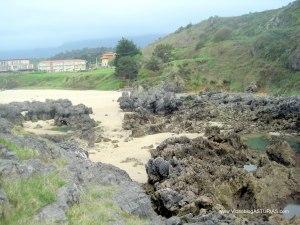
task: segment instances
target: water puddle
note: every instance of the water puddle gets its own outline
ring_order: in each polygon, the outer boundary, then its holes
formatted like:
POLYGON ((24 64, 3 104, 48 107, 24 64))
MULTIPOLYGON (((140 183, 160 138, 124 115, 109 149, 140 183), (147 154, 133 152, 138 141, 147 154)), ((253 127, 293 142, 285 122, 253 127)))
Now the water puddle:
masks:
POLYGON ((284 208, 283 212, 284 211, 283 215, 285 219, 290 219, 294 217, 294 216, 299 217, 300 215, 300 204, 289 204, 284 208))
POLYGON ((248 172, 253 172, 257 170, 257 166, 253 164, 247 164, 246 166, 245 164, 243 168, 248 172))
MULTIPOLYGON (((266 148, 271 142, 271 135, 267 134, 253 134, 251 135, 245 135, 243 138, 244 141, 248 148, 259 151, 264 151, 266 148)), ((290 136, 282 136, 284 140, 286 140, 294 151, 299 154, 300 154, 300 136, 292 136, 288 135, 290 136)))

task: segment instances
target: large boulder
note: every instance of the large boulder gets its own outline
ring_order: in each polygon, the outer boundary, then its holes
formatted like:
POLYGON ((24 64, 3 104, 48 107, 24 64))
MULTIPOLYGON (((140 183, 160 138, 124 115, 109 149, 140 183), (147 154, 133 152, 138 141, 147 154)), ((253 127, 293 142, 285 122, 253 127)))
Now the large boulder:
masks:
POLYGON ((156 182, 160 180, 165 179, 169 176, 170 168, 171 166, 169 162, 164 160, 162 157, 157 157, 159 158, 151 159, 149 160, 146 166, 146 170, 149 177, 149 182, 156 182))
POLYGON ((273 139, 271 144, 267 147, 266 152, 270 160, 275 161, 286 166, 295 166, 296 162, 295 161, 295 153, 294 151, 286 141, 281 140, 273 139))

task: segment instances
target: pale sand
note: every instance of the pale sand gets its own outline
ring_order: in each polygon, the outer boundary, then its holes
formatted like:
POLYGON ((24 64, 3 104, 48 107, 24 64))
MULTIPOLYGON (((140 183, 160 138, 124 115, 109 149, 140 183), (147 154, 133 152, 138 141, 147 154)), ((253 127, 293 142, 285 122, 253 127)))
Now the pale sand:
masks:
POLYGON ((39 121, 35 122, 27 121, 23 123, 23 127, 25 131, 35 134, 40 135, 46 135, 44 134, 53 135, 63 135, 66 133, 64 132, 54 130, 52 130, 58 127, 54 126, 54 120, 47 120, 45 121, 39 121))
MULTIPOLYGON (((163 133, 130 139, 126 142, 125 140, 128 139, 130 132, 126 131, 122 129, 122 123, 124 114, 119 107, 117 100, 121 95, 121 92, 113 91, 89 91, 59 90, 9 90, 5 91, 0 91, 0 103, 4 103, 28 101, 44 101, 47 99, 69 99, 74 104, 78 104, 82 103, 93 109, 93 114, 92 116, 95 120, 100 121, 104 129, 104 136, 112 140, 116 140, 117 143, 107 142, 101 142, 89 150, 91 160, 96 162, 97 161, 114 165, 126 171, 132 179, 138 182, 143 183, 147 182, 147 175, 145 169, 145 165, 150 158, 149 148, 144 148, 153 144, 155 146, 167 138, 174 136, 178 136, 171 133, 163 133), (141 163, 136 164, 133 160, 126 160, 129 158, 135 159, 141 163)), ((203 134, 186 134, 186 136, 195 137, 202 135, 203 134)), ((34 130, 32 127, 30 129, 34 130)))

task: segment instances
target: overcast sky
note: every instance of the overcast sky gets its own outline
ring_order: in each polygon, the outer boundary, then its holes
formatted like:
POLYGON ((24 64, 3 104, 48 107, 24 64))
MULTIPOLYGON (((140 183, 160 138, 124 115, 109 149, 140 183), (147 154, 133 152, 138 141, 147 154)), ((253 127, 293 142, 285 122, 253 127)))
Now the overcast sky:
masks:
POLYGON ((191 22, 196 23, 211 16, 217 15, 222 16, 232 16, 269 9, 277 8, 292 2, 292 0, 0 0, 0 51, 36 48, 44 47, 57 46, 65 42, 89 39, 97 39, 121 36, 151 34, 165 34, 173 31, 181 25, 185 25, 191 22))

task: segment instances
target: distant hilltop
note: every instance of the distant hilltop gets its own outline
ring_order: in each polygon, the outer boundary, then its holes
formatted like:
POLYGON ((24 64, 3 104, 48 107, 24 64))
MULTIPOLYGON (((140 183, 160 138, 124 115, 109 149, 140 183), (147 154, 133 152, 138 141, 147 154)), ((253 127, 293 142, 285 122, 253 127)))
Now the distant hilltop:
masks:
MULTIPOLYGON (((79 41, 69 42, 57 47, 47 48, 32 49, 24 50, 0 51, 0 59, 26 58, 49 58, 60 53, 79 49, 88 48, 98 48, 100 47, 111 48, 115 47, 117 43, 122 37, 112 37, 114 38, 96 39, 85 40, 79 41)), ((133 40, 138 46, 142 48, 146 46, 155 41, 165 34, 148 34, 150 35, 130 36, 126 38, 133 40)))

